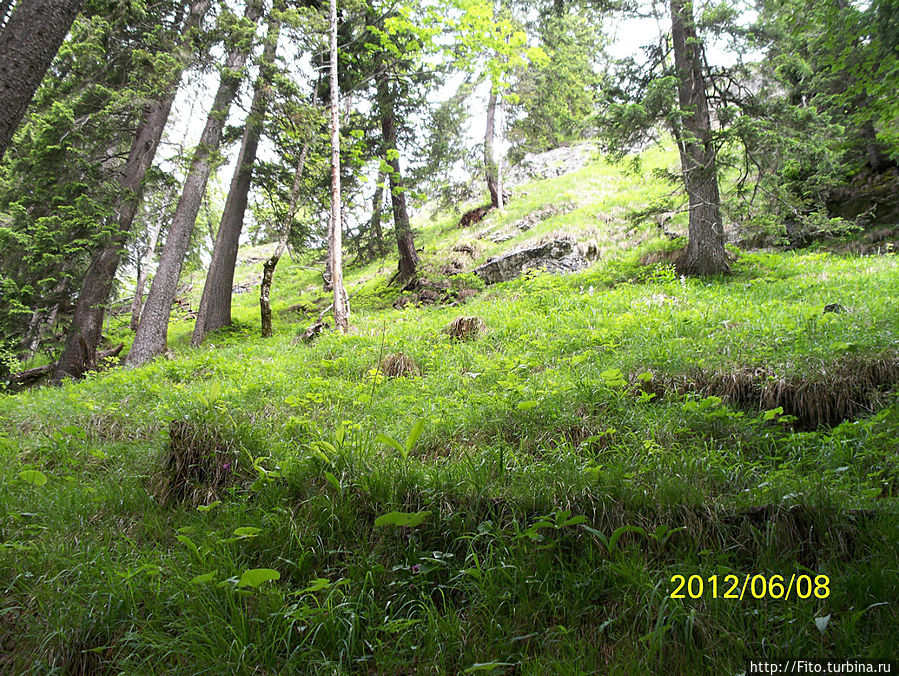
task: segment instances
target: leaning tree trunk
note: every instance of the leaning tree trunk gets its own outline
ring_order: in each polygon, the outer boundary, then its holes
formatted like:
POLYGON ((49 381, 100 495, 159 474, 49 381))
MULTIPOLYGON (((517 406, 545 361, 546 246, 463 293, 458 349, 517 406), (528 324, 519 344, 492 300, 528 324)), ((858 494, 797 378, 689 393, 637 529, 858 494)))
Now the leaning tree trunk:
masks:
POLYGON ((84 0, 19 0, 11 16, 0 34, 0 156, 1 160, 39 85, 82 6, 84 0))
MULTIPOLYGON (((166 95, 148 108, 138 129, 119 181, 120 197, 115 207, 115 233, 111 242, 95 255, 84 277, 63 351, 54 371, 53 382, 58 384, 65 377, 78 378, 96 363, 96 352, 100 342, 104 310, 103 305, 108 300, 132 225, 138 208, 143 180, 153 161, 174 101, 182 70, 178 69, 173 75, 166 95)), ((191 35, 210 6, 210 0, 194 0, 182 31, 183 38, 179 49, 189 54, 192 40, 191 35)))
MULTIPOLYGON (((231 307, 233 280, 239 245, 259 142, 262 134, 277 47, 280 31, 280 17, 273 13, 269 26, 249 114, 245 124, 240 151, 215 242, 192 338, 191 345, 195 347, 201 344, 207 332, 231 325, 231 307)), ((281 9, 276 2, 275 13, 281 9)))
MULTIPOLYGON (((193 156, 190 169, 178 204, 142 314, 132 347, 124 363, 132 367, 142 365, 164 352, 167 346, 167 329, 182 267, 216 154, 221 144, 223 130, 231 104, 236 95, 243 77, 243 70, 253 41, 238 38, 230 53, 222 73, 218 89, 198 146, 193 156)), ((258 0, 249 0, 245 14, 246 19, 255 22, 262 14, 262 3, 258 0)))
POLYGON ((261 332, 263 338, 271 337, 273 333, 271 319, 270 292, 275 269, 286 248, 293 222, 298 206, 303 174, 310 143, 308 139, 303 146, 297 165, 289 201, 288 210, 282 223, 281 234, 278 244, 274 253, 263 265, 263 275, 260 292, 261 332))
POLYGON ((494 207, 499 207, 500 201, 498 184, 497 167, 494 156, 495 132, 495 122, 497 102, 497 93, 491 88, 487 110, 487 121, 484 145, 484 157, 486 177, 488 188, 491 198, 491 202, 494 207))
POLYGON ((330 245, 331 283, 334 295, 333 310, 336 329, 343 333, 348 330, 348 314, 346 294, 343 282, 342 255, 342 239, 340 173, 340 131, 337 32, 338 26, 336 0, 330 0, 330 102, 331 124, 331 204, 330 245))
POLYGON ((396 150, 397 140, 394 101, 386 79, 386 74, 382 73, 378 78, 377 84, 384 152, 390 169, 390 183, 394 222, 394 227, 398 248, 399 258, 397 279, 401 283, 408 282, 414 279, 419 261, 407 210, 404 181, 402 177, 398 154, 396 150))
POLYGON ((685 186, 689 201, 689 232, 687 248, 676 263, 677 271, 685 275, 708 275, 728 272, 729 267, 724 246, 725 241, 720 209, 720 199, 717 179, 716 154, 712 139, 710 118, 701 58, 702 45, 697 36, 693 16, 692 0, 671 0, 672 40, 677 77, 680 114, 679 149, 685 186))

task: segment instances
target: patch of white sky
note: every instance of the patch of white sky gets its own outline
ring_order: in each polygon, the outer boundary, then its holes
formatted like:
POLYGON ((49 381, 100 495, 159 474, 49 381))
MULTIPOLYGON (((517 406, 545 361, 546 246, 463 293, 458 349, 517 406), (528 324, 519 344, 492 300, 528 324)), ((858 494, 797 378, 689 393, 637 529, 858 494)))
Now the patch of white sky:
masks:
MULTIPOLYGON (((219 79, 218 71, 213 68, 205 72, 191 72, 186 74, 179 89, 169 124, 166 130, 165 141, 157 160, 162 168, 183 176, 176 160, 199 141, 219 79)), ((612 59, 640 58, 644 46, 657 43, 670 27, 670 19, 661 5, 655 14, 649 5, 641 17, 609 17, 601 28, 609 35, 605 53, 612 59)), ((315 77, 309 55, 302 50, 287 31, 282 31, 279 47, 280 61, 288 66, 295 78, 310 90, 315 77)), ((487 81, 482 81, 469 99, 469 115, 466 142, 472 149, 482 142, 486 125, 486 104, 489 90, 487 81)), ((223 203, 234 169, 239 149, 239 140, 222 149, 225 160, 210 179, 208 198, 219 210, 223 203)), ((722 38, 706 37, 705 47, 709 64, 719 66, 731 66, 739 59, 750 60, 758 58, 758 54, 739 54, 722 38)), ((249 74, 230 112, 228 124, 241 125, 249 107, 257 67, 251 65, 249 74)), ((455 73, 430 95, 431 102, 437 103, 449 99, 468 76, 464 73, 455 73)), ((272 144, 264 140, 259 149, 259 159, 270 161, 277 157, 272 144)), ((739 8, 740 23, 746 25, 757 16, 747 2, 739 8)), ((504 134, 500 133, 497 142, 497 155, 504 156, 509 146, 504 134)), ((213 50, 212 62, 223 62, 225 57, 220 46, 213 50)), ((368 110, 369 103, 359 96, 353 104, 368 110)), ((506 121, 498 119, 497 128, 502 130, 506 121)), ((427 124, 425 119, 417 119, 417 125, 427 124)), ((364 218, 365 209, 361 209, 357 217, 364 218)), ((248 210, 247 219, 253 218, 248 210)))

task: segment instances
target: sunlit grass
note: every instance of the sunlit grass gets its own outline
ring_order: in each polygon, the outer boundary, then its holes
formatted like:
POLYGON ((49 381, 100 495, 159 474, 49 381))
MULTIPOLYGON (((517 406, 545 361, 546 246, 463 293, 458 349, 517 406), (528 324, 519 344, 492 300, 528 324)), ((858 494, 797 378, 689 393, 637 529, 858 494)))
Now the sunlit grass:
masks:
MULTIPOLYGON (((740 673, 748 657, 889 656, 899 615, 896 500, 899 483, 899 407, 887 386, 840 426, 801 431, 779 412, 654 385, 755 369, 781 377, 813 381, 846 362, 897 358, 899 276, 895 257, 855 258, 808 252, 742 254, 729 278, 681 279, 668 265, 640 266, 641 255, 665 245, 646 224, 627 240, 625 214, 663 194, 669 187, 600 160, 572 175, 536 183, 481 228, 502 228, 550 201, 569 200, 577 207, 499 245, 483 239, 476 262, 507 248, 559 232, 599 233, 604 256, 587 270, 564 278, 535 274, 489 288, 461 307, 391 308, 393 261, 377 261, 347 275, 355 309, 349 335, 326 333, 309 346, 291 340, 312 318, 278 311, 323 297, 314 261, 281 261, 275 281, 276 336, 259 339, 257 292, 235 296, 235 328, 212 335, 200 350, 188 348, 191 321, 175 321, 169 329, 173 355, 136 370, 113 369, 78 383, 0 397, 0 646, 0 672, 44 674, 109 669, 111 673, 458 673, 482 664, 483 673, 740 673), (162 505, 158 491, 172 420, 183 421, 239 450, 235 482, 204 507, 162 505), (671 599, 671 575, 778 574, 828 574, 833 594, 825 600, 671 599), (376 369, 383 356, 400 351, 423 369, 419 377, 386 379, 376 369), (442 331, 459 314, 480 316, 488 331, 476 340, 455 341, 442 331), (391 511, 420 516, 416 527, 374 525, 391 511), (240 587, 242 575, 252 569, 277 571, 279 579, 240 587), (21 472, 40 471, 48 483, 32 486, 21 472), (831 616, 823 634, 814 622, 831 616), (847 311, 823 313, 834 302, 847 311)), ((428 271, 457 242, 471 237, 450 214, 419 225, 428 271)), ((644 171, 672 160, 661 150, 644 157, 644 171)), ((240 266, 238 281, 250 280, 257 266, 240 266)))

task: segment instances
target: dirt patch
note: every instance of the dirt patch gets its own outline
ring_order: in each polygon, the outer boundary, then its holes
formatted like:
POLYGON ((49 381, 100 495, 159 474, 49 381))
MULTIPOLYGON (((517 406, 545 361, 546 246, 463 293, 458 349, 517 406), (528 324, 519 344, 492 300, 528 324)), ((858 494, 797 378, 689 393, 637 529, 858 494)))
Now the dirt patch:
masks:
POLYGON ((641 257, 639 261, 640 265, 646 266, 655 265, 660 263, 671 264, 675 264, 682 253, 684 249, 674 249, 672 250, 659 250, 650 252, 641 257))
POLYGON ((388 355, 382 359, 378 367, 380 372, 386 377, 391 378, 414 376, 421 375, 421 370, 417 363, 410 357, 401 352, 388 355))
POLYGON ((164 455, 165 465, 158 482, 155 492, 160 502, 167 504, 188 504, 192 505, 207 504, 218 498, 222 490, 231 485, 238 479, 238 467, 239 451, 233 443, 222 438, 222 435, 208 426, 185 420, 174 420, 169 427, 169 442, 164 455))
POLYGON ((330 324, 326 322, 318 321, 311 325, 301 333, 299 333, 292 339, 291 344, 295 345, 302 344, 307 344, 313 341, 326 330, 330 329, 330 324))
POLYGON ((411 304, 416 305, 440 306, 460 304, 477 294, 477 290, 469 287, 462 278, 458 278, 454 281, 449 277, 454 277, 462 272, 461 263, 458 269, 454 269, 453 273, 445 276, 419 278, 414 288, 405 291, 393 303, 394 308, 401 309, 411 304))
POLYGON ((887 393, 899 385, 899 359, 894 355, 883 355, 864 358, 856 357, 844 359, 828 367, 821 367, 813 374, 787 375, 763 368, 748 369, 732 372, 699 373, 693 376, 666 380, 655 375, 651 379, 634 386, 658 395, 673 391, 680 395, 693 392, 706 396, 717 396, 739 408, 762 411, 782 408, 785 415, 794 416, 796 428, 810 430, 825 426, 833 426, 862 414, 875 411, 885 400, 887 393))
POLYGON ((451 337, 461 340, 470 340, 475 339, 484 334, 487 330, 487 326, 483 319, 476 316, 460 316, 453 320, 443 331, 451 337))
POLYGON ((460 228, 467 228, 480 222, 493 207, 492 204, 479 206, 464 213, 460 220, 459 225, 460 228))

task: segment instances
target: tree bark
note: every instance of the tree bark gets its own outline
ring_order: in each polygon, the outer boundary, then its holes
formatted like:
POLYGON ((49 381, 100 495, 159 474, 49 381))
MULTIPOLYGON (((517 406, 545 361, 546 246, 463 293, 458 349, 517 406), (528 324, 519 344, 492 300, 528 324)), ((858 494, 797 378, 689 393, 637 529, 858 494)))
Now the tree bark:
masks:
POLYGON ((296 212, 298 207, 299 195, 302 184, 302 178, 310 144, 307 138, 300 155, 291 192, 288 209, 282 224, 281 235, 274 254, 265 262, 263 269, 263 275, 260 292, 261 332, 263 338, 271 337, 273 333, 271 320, 270 293, 274 271, 286 247, 296 212))
POLYGON ((373 199, 373 204, 371 222, 371 235, 374 241, 374 247, 377 251, 378 255, 382 256, 386 255, 386 251, 381 223, 383 203, 384 184, 387 180, 387 173, 379 171, 377 179, 376 190, 373 199))
POLYGON ((19 0, 8 21, 0 34, 0 156, 1 160, 39 85, 82 6, 84 0, 19 0))
POLYGON ((13 4, 14 0, 0 0, 0 31, 2 31, 6 23, 7 17, 11 8, 13 4))
POLYGON ((332 179, 330 239, 331 282, 334 295, 333 310, 336 328, 344 334, 348 327, 348 315, 346 294, 343 282, 342 255, 342 240, 340 170, 340 134, 337 29, 338 28, 336 0, 330 0, 330 96, 331 128, 331 148, 332 152, 331 171, 332 179))
MULTIPOLYGON (((137 265, 137 277, 134 295, 132 303, 130 327, 133 332, 137 330, 143 306, 143 298, 150 265, 152 261, 158 239, 162 226, 162 219, 158 218, 150 227, 147 245, 143 250, 137 265)), ((168 198, 166 204, 168 205, 168 198)))
POLYGON ((486 130, 484 144, 484 157, 486 177, 488 189, 491 197, 491 203, 493 207, 499 207, 499 195, 497 177, 497 166, 494 157, 495 131, 495 121, 497 102, 497 94, 492 88, 488 100, 486 130))
MULTIPOLYGON (((251 40, 238 40, 232 48, 222 73, 218 89, 198 146, 192 159, 191 165, 160 259, 131 349, 124 361, 126 366, 133 367, 146 363, 165 351, 167 344, 167 329, 182 267, 211 171, 213 159, 221 144, 222 134, 230 107, 242 81, 242 74, 251 46, 251 40)), ((249 0, 244 17, 254 23, 262 14, 262 3, 258 0, 249 0)))
MULTIPOLYGON (((239 154, 216 238, 200 304, 191 343, 195 347, 200 345, 208 332, 231 325, 231 305, 234 274, 239 245, 259 142, 262 134, 270 90, 271 80, 280 32, 280 18, 273 13, 269 26, 249 114, 246 121, 239 154)), ((282 9, 277 2, 274 11, 282 9)))
POLYGON ((400 283, 406 283, 414 279, 419 261, 407 210, 405 191, 397 149, 397 139, 394 100, 389 88, 386 73, 382 72, 378 77, 377 86, 384 151, 390 170, 390 183, 394 222, 394 228, 398 248, 399 258, 397 278, 400 283))
MULTIPOLYGON (((165 96, 148 108, 138 129, 119 181, 121 195, 114 209, 115 219, 115 233, 111 242, 95 255, 84 277, 62 355, 57 363, 53 378, 56 385, 65 377, 78 378, 96 361, 95 354, 100 341, 104 311, 103 304, 108 300, 132 225, 138 208, 143 180, 153 161, 174 101, 182 71, 177 72, 173 74, 169 89, 165 96)), ((197 27, 210 4, 210 0, 194 0, 182 31, 181 49, 189 54, 191 46, 190 32, 197 27)))
POLYGON ((679 149, 685 186, 689 202, 689 232, 687 248, 676 263, 677 272, 686 275, 708 275, 728 272, 729 267, 724 247, 725 241, 720 209, 720 197, 717 179, 716 152, 712 141, 710 117, 701 57, 702 46, 697 36, 693 16, 692 0, 671 0, 672 38, 675 66, 678 82, 678 94, 680 113, 680 138, 679 149))
MULTIPOLYGON (((497 209, 502 213, 504 209, 503 166, 503 159, 502 154, 496 164, 496 192, 497 196, 496 205, 497 209)), ((504 123, 504 97, 501 97, 498 105, 500 113, 500 138, 503 139, 503 131, 502 126, 504 123)))

